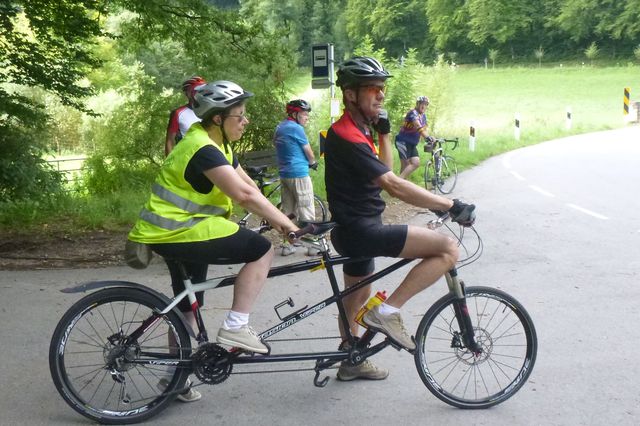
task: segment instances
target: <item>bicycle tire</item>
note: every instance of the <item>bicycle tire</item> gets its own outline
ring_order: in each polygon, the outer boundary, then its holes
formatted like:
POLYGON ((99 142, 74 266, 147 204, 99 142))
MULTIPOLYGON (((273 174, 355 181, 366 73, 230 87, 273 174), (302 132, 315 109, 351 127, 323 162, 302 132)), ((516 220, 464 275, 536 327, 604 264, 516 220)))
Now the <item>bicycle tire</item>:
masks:
POLYGON ((537 352, 537 338, 534 325, 529 315, 519 302, 505 292, 487 287, 468 287, 465 292, 470 316, 473 324, 476 342, 481 345, 483 352, 477 357, 464 347, 459 336, 460 331, 453 307, 454 296, 449 294, 439 299, 427 312, 419 324, 416 334, 415 364, 422 381, 435 396, 447 404, 464 409, 479 409, 488 408, 505 401, 516 393, 528 379, 534 366, 537 352))
POLYGON ((64 314, 53 333, 49 353, 50 371, 56 388, 63 398, 75 411, 97 422, 107 424, 129 424, 143 421, 162 411, 177 396, 170 393, 183 387, 191 369, 166 365, 140 364, 135 361, 157 357, 177 352, 184 359, 189 359, 191 352, 191 344, 188 332, 176 313, 170 312, 155 323, 151 324, 134 344, 126 348, 118 344, 131 331, 156 311, 164 309, 167 304, 157 297, 138 289, 118 287, 100 290, 81 299, 64 314), (169 347, 168 338, 170 332, 175 338, 177 349, 169 347), (159 384, 162 379, 166 380, 166 388, 159 384))
POLYGON ((435 174, 434 163, 431 159, 425 164, 424 175, 424 184, 425 188, 429 191, 436 192, 436 187, 435 174))
POLYGON ((437 183, 438 190, 443 194, 448 194, 452 192, 456 185, 457 181, 458 174, 457 169, 457 164, 454 158, 448 155, 444 155, 441 159, 440 176, 438 176, 437 183))

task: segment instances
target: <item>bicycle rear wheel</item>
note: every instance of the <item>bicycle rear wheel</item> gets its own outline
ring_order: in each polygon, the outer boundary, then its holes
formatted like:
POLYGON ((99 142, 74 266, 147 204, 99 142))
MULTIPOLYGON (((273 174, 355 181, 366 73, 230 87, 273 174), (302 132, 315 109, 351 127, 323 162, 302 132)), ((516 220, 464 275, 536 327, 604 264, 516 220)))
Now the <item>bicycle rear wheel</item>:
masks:
POLYGON ((437 179, 437 186, 441 193, 448 194, 452 192, 457 182, 457 177, 458 175, 456 162, 454 158, 448 155, 441 157, 440 173, 437 179))
POLYGON ((425 189, 430 190, 428 191, 436 192, 436 182, 435 175, 436 177, 435 171, 434 162, 430 160, 425 164, 424 175, 424 181, 425 189))
POLYGON ((51 340, 49 355, 50 370, 56 388, 68 404, 79 413, 98 422, 108 424, 125 424, 143 421, 164 409, 176 397, 169 392, 182 388, 191 370, 177 366, 178 359, 188 359, 192 351, 189 335, 179 317, 173 311, 150 323, 139 338, 129 344, 124 344, 130 334, 157 311, 162 310, 167 304, 155 296, 137 289, 119 287, 105 289, 86 296, 71 307, 58 323, 51 340), (175 340, 175 346, 169 347, 169 335, 175 340))
POLYGON ((482 353, 476 356, 464 346, 453 306, 454 296, 450 294, 439 299, 427 312, 419 324, 416 336, 415 362, 419 375, 428 389, 437 397, 446 403, 459 408, 487 408, 505 401, 516 393, 527 380, 534 366, 537 352, 537 337, 532 320, 520 303, 502 291, 486 287, 470 287, 465 290, 468 310, 474 329, 475 340, 482 347, 482 353))

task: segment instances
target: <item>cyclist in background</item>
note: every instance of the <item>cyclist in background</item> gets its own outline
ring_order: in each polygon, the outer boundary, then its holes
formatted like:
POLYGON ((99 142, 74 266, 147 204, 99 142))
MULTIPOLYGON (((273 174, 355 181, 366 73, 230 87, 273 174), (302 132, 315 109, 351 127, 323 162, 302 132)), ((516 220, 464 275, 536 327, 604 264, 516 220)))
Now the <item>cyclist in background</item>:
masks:
MULTIPOLYGON (((299 229, 265 197, 241 167, 229 144, 241 138, 249 121, 245 113, 245 101, 253 95, 231 81, 218 81, 197 87, 194 95, 193 108, 201 122, 193 124, 182 140, 166 159, 152 188, 152 192, 128 238, 135 242, 145 244, 165 259, 170 271, 174 296, 185 290, 177 261, 183 263, 193 283, 205 282, 209 264, 243 264, 235 280, 232 304, 217 335, 217 342, 257 353, 267 353, 268 349, 249 325, 249 315, 267 277, 274 255, 271 243, 264 237, 229 220, 235 202, 254 213, 266 218, 274 228, 285 235, 299 229)), ((189 323, 196 329, 194 313, 188 300, 184 299, 178 306, 189 323)), ((199 291, 196 295, 199 306, 203 306, 203 294, 199 291)))
MULTIPOLYGON (((385 302, 366 313, 362 320, 372 329, 382 332, 398 345, 409 350, 415 350, 415 342, 405 329, 399 310, 409 299, 432 284, 455 265, 458 255, 457 246, 452 239, 421 226, 383 224, 382 219, 385 203, 381 196, 382 189, 393 197, 418 207, 450 212, 452 220, 469 227, 473 222, 475 206, 438 196, 394 174, 392 170, 393 160, 389 121, 383 109, 385 82, 391 76, 376 59, 368 57, 355 57, 339 65, 336 84, 342 89, 345 111, 341 118, 331 126, 327 134, 325 154, 325 182, 332 220, 340 224, 331 232, 331 240, 337 252, 345 256, 363 258, 359 261, 345 264, 343 268, 345 287, 349 287, 374 273, 374 258, 379 256, 420 259, 385 302), (373 131, 378 134, 378 150, 373 143, 373 131)), ((356 366, 344 361, 338 371, 338 380, 368 379, 380 380, 387 377, 389 371, 376 367, 368 360, 356 366)), ((344 299, 346 315, 353 335, 358 336, 358 326, 355 320, 356 313, 369 297, 371 289, 369 284, 344 299)), ((349 342, 343 342, 340 349, 346 349, 349 342)))
POLYGON ((403 125, 401 127, 399 132, 396 137, 396 147, 398 151, 401 164, 399 177, 407 179, 413 171, 419 167, 420 161, 417 146, 422 136, 429 144, 432 138, 428 134, 428 124, 425 112, 429 104, 429 99, 425 96, 419 96, 416 101, 416 106, 406 114, 403 125))
MULTIPOLYGON (((311 107, 309 103, 301 99, 295 99, 287 103, 286 108, 287 117, 277 125, 273 141, 275 146, 281 183, 281 190, 282 210, 284 214, 294 216, 299 223, 315 221, 314 196, 312 182, 308 172, 310 168, 316 170, 318 165, 311 147, 304 131, 304 127, 308 123, 311 107)), ((281 248, 281 255, 286 256, 295 252, 295 248, 285 240, 281 248)), ((308 254, 314 254, 310 246, 308 254)))
POLYGON ((192 124, 200 121, 192 109, 194 89, 199 86, 207 83, 202 77, 194 76, 186 80, 182 84, 182 91, 189 102, 171 111, 166 133, 165 146, 165 156, 167 156, 175 146, 184 136, 192 124))

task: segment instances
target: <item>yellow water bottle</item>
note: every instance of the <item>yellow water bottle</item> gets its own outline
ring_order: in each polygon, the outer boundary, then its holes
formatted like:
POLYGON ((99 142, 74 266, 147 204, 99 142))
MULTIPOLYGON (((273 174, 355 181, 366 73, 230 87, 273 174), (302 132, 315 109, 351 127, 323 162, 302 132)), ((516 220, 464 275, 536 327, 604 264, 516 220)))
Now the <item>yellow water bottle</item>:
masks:
POLYGON ((365 313, 377 306, 383 303, 387 299, 386 291, 381 291, 383 292, 378 291, 375 296, 370 298, 368 301, 358 312, 355 319, 357 323, 366 328, 366 324, 362 320, 365 313))

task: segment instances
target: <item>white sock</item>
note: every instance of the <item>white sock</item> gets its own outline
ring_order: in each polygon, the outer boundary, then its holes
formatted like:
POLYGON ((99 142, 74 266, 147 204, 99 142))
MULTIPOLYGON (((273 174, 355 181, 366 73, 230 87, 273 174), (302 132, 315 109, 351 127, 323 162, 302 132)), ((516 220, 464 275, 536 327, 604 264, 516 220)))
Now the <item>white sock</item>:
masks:
POLYGON ((249 313, 243 313, 237 312, 230 310, 227 315, 223 323, 223 328, 227 330, 235 330, 239 329, 243 326, 247 325, 249 321, 249 313))
POLYGON ((392 306, 385 303, 382 303, 379 307, 379 308, 378 312, 382 315, 390 315, 395 313, 399 313, 400 309, 392 306))

